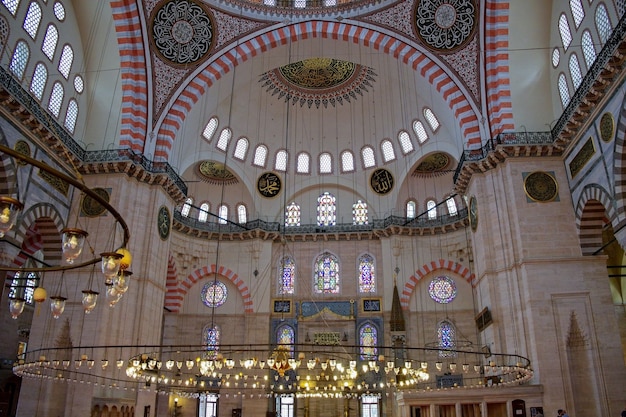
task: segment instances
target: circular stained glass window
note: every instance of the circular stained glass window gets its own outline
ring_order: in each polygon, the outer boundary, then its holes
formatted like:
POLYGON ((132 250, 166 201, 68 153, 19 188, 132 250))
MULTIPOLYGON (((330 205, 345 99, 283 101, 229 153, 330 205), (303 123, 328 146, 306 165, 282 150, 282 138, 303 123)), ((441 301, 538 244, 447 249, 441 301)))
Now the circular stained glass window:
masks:
POLYGON ((435 278, 430 282, 429 289, 429 294, 432 299, 438 303, 444 304, 449 303, 454 300, 457 294, 457 289, 454 281, 450 277, 444 276, 440 276, 435 278))
POLYGON ((209 307, 218 307, 224 304, 227 298, 228 293, 227 288, 223 282, 217 281, 211 281, 213 282, 206 283, 202 289, 201 294, 201 299, 204 304, 209 307))

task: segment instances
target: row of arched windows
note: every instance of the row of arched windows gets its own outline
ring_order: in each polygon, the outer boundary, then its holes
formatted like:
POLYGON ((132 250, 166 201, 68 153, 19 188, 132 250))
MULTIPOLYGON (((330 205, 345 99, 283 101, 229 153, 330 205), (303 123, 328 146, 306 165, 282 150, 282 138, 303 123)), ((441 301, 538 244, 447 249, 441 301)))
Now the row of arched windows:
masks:
MULTIPOLYGON (((314 266, 312 284, 313 292, 319 294, 336 294, 340 292, 341 285, 340 262, 337 256, 328 252, 324 252, 315 259, 314 266)), ((357 260, 358 293, 376 293, 376 273, 375 262, 373 256, 369 254, 363 254, 357 260)), ((295 293, 296 278, 296 263, 292 256, 285 256, 280 261, 278 267, 278 281, 277 286, 279 295, 287 295, 295 293)))
MULTIPOLYGON (((209 215, 212 214, 210 203, 205 201, 200 204, 198 211, 198 221, 203 222, 209 222, 209 215)), ((221 224, 225 224, 228 223, 229 217, 229 207, 225 203, 218 206, 216 217, 216 221, 221 224)), ((247 213, 247 208, 245 204, 241 203, 236 205, 236 210, 237 222, 241 224, 248 222, 247 213)), ((181 215, 185 217, 189 217, 191 213, 191 209, 193 205, 194 201, 192 197, 186 198, 186 200, 181 209, 181 215)))
MULTIPOLYGON (((583 70, 588 71, 596 59, 597 54, 609 39, 613 29, 605 3, 599 3, 594 7, 593 0, 589 0, 585 6, 581 0, 569 0, 570 9, 568 13, 564 12, 560 14, 558 21, 558 28, 561 40, 561 45, 564 53, 567 57, 567 64, 569 75, 569 82, 565 72, 560 72, 558 78, 558 90, 563 108, 568 105, 572 95, 570 91, 570 82, 574 92, 581 85, 583 78, 583 70), (587 11, 593 12, 595 28, 590 29, 590 25, 582 25, 587 11), (578 55, 574 50, 573 45, 580 46, 585 66, 583 68, 578 55)), ((552 63, 555 68, 559 67, 561 60, 561 48, 555 47, 552 53, 552 63)))
MULTIPOLYGON (((380 143, 380 154, 382 163, 388 163, 397 160, 396 147, 399 146, 401 153, 405 155, 415 150, 410 134, 405 130, 401 130, 397 137, 397 145, 389 139, 383 139, 380 143)), ((336 173, 333 153, 323 152, 318 156, 317 173, 322 175, 336 173)), ((312 157, 308 152, 302 151, 295 156, 295 172, 299 174, 312 174, 312 157)), ((366 145, 360 150, 361 166, 365 169, 374 167, 379 164, 374 146, 366 145)), ((252 165, 263 168, 267 166, 270 150, 266 145, 260 144, 255 147, 252 159, 252 165)), ((339 164, 341 173, 350 173, 356 170, 354 153, 350 150, 345 150, 340 153, 339 164)), ((285 149, 280 149, 275 152, 273 169, 280 172, 287 172, 289 163, 289 151, 285 149)), ((232 154, 235 159, 245 161, 248 155, 250 143, 247 137, 242 137, 237 140, 232 154)), ((217 149, 227 153, 233 135, 230 127, 225 127, 220 133, 215 145, 217 149)), ((217 117, 212 117, 203 130, 202 137, 210 143, 217 132, 219 122, 217 117)), ((412 122, 413 131, 420 145, 430 138, 423 123, 417 119, 412 122)), ((433 111, 426 107, 422 112, 424 118, 433 133, 439 129, 440 123, 433 111)))
MULTIPOLYGON (((27 74, 28 65, 31 55, 31 47, 37 44, 37 38, 39 38, 43 14, 41 5, 36 1, 31 1, 28 6, 22 26, 30 40, 21 39, 16 42, 9 65, 9 71, 21 82, 27 74)), ((69 79, 74 60, 74 50, 70 44, 65 44, 58 53, 59 32, 55 23, 50 21, 47 25, 39 46, 44 56, 52 63, 56 63, 56 68, 65 80, 69 79)), ((35 64, 30 81, 29 91, 39 102, 43 100, 50 75, 48 65, 44 62, 40 61, 35 64)), ((50 94, 45 105, 49 112, 57 118, 61 117, 61 109, 63 105, 66 93, 64 84, 60 81, 55 81, 50 88, 50 94)), ((78 102, 74 98, 70 98, 63 119, 63 125, 70 133, 74 133, 79 110, 78 102)), ((59 22, 65 21, 65 8, 59 0, 52 5, 54 15, 59 22)), ((20 0, 2 0, 3 4, 14 17, 20 4, 20 0)), ((74 75, 73 86, 76 93, 82 93, 84 86, 84 79, 79 75, 74 75)))
MULTIPOLYGON (((426 201, 425 206, 428 220, 433 220, 437 218, 438 214, 438 209, 439 205, 434 199, 430 199, 426 201)), ((453 197, 450 197, 445 200, 445 204, 444 209, 446 210, 446 214, 450 216, 455 216, 458 214, 458 210, 456 202, 453 197)), ((412 199, 407 202, 406 207, 406 215, 407 219, 413 219, 418 215, 417 211, 418 207, 418 203, 412 199)))

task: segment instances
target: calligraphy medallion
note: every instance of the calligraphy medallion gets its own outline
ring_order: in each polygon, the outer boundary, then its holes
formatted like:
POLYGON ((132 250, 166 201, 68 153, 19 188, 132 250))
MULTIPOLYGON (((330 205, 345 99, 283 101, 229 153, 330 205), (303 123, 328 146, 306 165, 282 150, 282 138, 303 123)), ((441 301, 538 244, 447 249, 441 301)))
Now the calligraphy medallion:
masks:
POLYGON ((390 192, 394 185, 394 180, 393 176, 389 170, 383 168, 375 170, 371 175, 370 180, 370 186, 372 187, 373 191, 380 195, 384 195, 390 192))
POLYGON ((265 197, 270 198, 277 196, 281 192, 282 184, 280 178, 275 173, 271 172, 267 172, 262 174, 259 178, 257 182, 257 189, 260 194, 265 197))
POLYGON ((538 171, 527 175, 524 181, 524 189, 528 197, 532 200, 538 202, 545 202, 554 201, 558 195, 558 184, 554 176, 547 172, 538 171))

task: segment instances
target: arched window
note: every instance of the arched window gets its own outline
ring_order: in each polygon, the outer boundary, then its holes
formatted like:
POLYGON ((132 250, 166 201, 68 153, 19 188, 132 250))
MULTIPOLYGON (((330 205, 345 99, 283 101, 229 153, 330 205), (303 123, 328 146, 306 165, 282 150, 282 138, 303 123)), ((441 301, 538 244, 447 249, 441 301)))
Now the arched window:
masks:
POLYGON ((16 45, 9 67, 10 71, 16 76, 18 80, 22 80, 27 63, 29 58, 30 52, 28 45, 23 41, 19 41, 16 45))
POLYGON ((410 136, 406 131, 403 130, 399 132, 398 136, 398 140, 401 146, 402 151, 405 155, 413 151, 414 149, 410 136))
POLYGON ((396 159, 395 153, 392 142, 390 140, 386 139, 381 142, 381 149, 383 156, 384 163, 392 161, 396 159))
POLYGON ((255 150, 254 158, 253 163, 256 166, 260 167, 264 167, 265 166, 267 157, 268 149, 265 145, 258 145, 255 150))
POLYGON ((368 224, 368 212, 367 203, 366 203, 359 200, 353 205, 352 209, 353 219, 353 225, 364 225, 368 224))
POLYGON ((569 61, 569 68, 572 81, 576 90, 582 82, 582 76, 578 58, 576 54, 571 54, 569 61))
POLYGON ((566 16, 564 13, 560 15, 559 20, 558 27, 559 25, 559 31, 563 46, 566 52, 569 47, 572 41, 572 37, 569 24, 566 16))
POLYGON ((181 215, 184 217, 186 217, 189 215, 191 208, 193 204, 193 198, 190 197, 186 199, 186 200, 182 207, 181 211, 181 215))
POLYGON ((437 328, 437 336, 439 351, 439 357, 457 357, 456 352, 451 352, 450 349, 456 349, 456 330, 453 324, 449 320, 445 320, 440 322, 437 328))
POLYGON ((34 272, 16 272, 13 277, 9 292, 9 298, 23 298, 27 304, 34 304, 34 291, 38 284, 39 278, 34 272))
POLYGON ((58 31, 53 24, 49 24, 46 31, 42 44, 42 50, 47 57, 52 61, 56 50, 58 39, 58 31))
POLYGON ((226 151, 228 147, 230 140, 232 137, 232 132, 230 128, 224 128, 221 132, 217 142, 216 145, 217 148, 223 151, 226 151))
POLYGON ((589 30, 584 30, 582 36, 582 49, 587 69, 590 69, 594 62, 596 58, 596 52, 594 44, 593 46, 593 41, 589 30))
POLYGON ((366 146, 362 148, 361 153, 363 165, 365 168, 369 168, 374 166, 376 165, 374 151, 370 146, 366 146))
POLYGON ((436 202, 433 200, 428 200, 426 204, 427 211, 427 215, 429 220, 432 220, 437 218, 437 211, 436 202))
POLYGON ((301 214, 299 204, 298 206, 295 202, 291 202, 286 208, 285 213, 285 226, 289 227, 294 226, 300 226, 300 218, 301 214))
POLYGON ((69 45, 65 45, 62 50, 61 56, 58 67, 59 71, 65 79, 69 79, 69 75, 73 63, 74 55, 72 47, 69 45))
POLYGON ((220 347, 220 338, 221 334, 219 326, 215 325, 216 326, 211 327, 211 325, 206 325, 203 330, 202 337, 202 343, 205 348, 206 352, 206 359, 217 359, 220 347))
POLYGON ((15 16, 16 14, 17 9, 20 3, 20 0, 2 0, 3 5, 7 8, 12 15, 15 16))
POLYGON ((218 121, 217 117, 211 117, 204 129, 202 133, 203 138, 209 142, 210 142, 218 127, 218 121))
POLYGON ((606 8, 603 4, 599 4, 596 10, 595 17, 595 21, 596 27, 600 40, 602 47, 606 43, 610 36, 612 31, 612 27, 606 8))
POLYGON ((293 294, 295 286, 295 263, 292 257, 286 256, 282 258, 279 264, 278 271, 279 276, 278 287, 278 294, 293 294))
POLYGON ((575 28, 578 29, 579 28, 581 23, 584 18, 585 14, 581 1, 582 0, 570 0, 570 7, 574 21, 575 25, 575 28))
POLYGON ((566 77, 562 72, 559 76, 558 81, 558 85, 560 97, 562 104, 563 107, 565 108, 568 104, 570 100, 569 89, 567 83, 566 77))
POLYGON ((200 205, 200 208, 198 214, 198 220, 201 222, 207 222, 208 218, 208 215, 210 211, 210 204, 207 202, 205 202, 200 205))
POLYGON ((318 197, 317 216, 317 221, 319 226, 334 226, 336 223, 336 200, 334 196, 327 191, 318 197))
POLYGON ((355 170, 354 161, 354 156, 351 151, 346 150, 342 152, 341 156, 342 166, 342 172, 346 173, 348 172, 352 172, 355 170))
POLYGON ((414 132, 416 135, 420 144, 424 143, 428 138, 428 135, 421 121, 417 120, 416 119, 413 123, 413 128, 414 132))
POLYGON ((267 6, 276 6, 276 0, 263 0, 263 4, 267 6))
POLYGON ((234 158, 238 159, 243 161, 245 159, 249 145, 249 142, 247 138, 243 137, 239 139, 238 139, 236 143, 235 149, 233 154, 234 158))
POLYGON ((372 293, 376 292, 376 284, 374 260, 372 256, 368 254, 365 254, 359 257, 358 264, 359 288, 359 293, 372 293))
POLYGON ((310 157, 307 153, 303 152, 298 155, 297 160, 297 168, 296 166, 297 173, 304 174, 308 174, 310 171, 310 157))
POLYGON ((327 174, 332 173, 332 157, 330 153, 325 152, 319 155, 319 170, 320 174, 327 174))
POLYGON ((42 14, 41 8, 37 2, 34 1, 29 4, 29 7, 24 20, 23 25, 24 30, 28 33, 30 37, 34 40, 38 31, 40 25, 42 14))
POLYGON ((307 8, 306 7, 306 0, 294 0, 294 8, 301 9, 307 8))
POLYGON ((436 132, 440 125, 440 124, 437 118, 433 112, 430 108, 424 108, 423 113, 423 114, 427 121, 430 127, 433 132, 436 132))
POLYGON ((278 327, 276 331, 276 343, 284 349, 288 349, 290 351, 290 355, 292 358, 294 354, 295 334, 294 328, 289 325, 285 324, 278 327))
MULTIPOLYGON (((55 16, 59 21, 63 21, 65 18, 65 9, 61 2, 57 0, 54 4, 53 9, 55 16)), ((44 0, 44 3, 47 3, 48 0, 44 0)))
POLYGON ((47 68, 42 63, 38 63, 35 68, 31 82, 30 89, 31 93, 39 100, 42 100, 44 90, 47 82, 48 77, 47 72, 47 68))
POLYGON ((61 106, 63 101, 64 95, 64 91, 63 87, 59 81, 54 83, 48 104, 48 108, 55 117, 59 116, 61 106))
POLYGON ((378 357, 378 351, 377 344, 378 346, 377 328, 369 324, 365 324, 359 328, 360 360, 376 360, 378 357))
POLYGON ((287 150, 281 149, 276 154, 274 167, 276 171, 286 172, 287 168, 288 154, 287 150))
POLYGON ((69 132, 74 133, 75 128, 77 120, 78 112, 78 104, 76 100, 72 98, 69 102, 67 107, 65 119, 64 124, 65 127, 69 132))
POLYGON ((313 285, 315 293, 339 293, 340 285, 339 262, 335 256, 327 252, 325 252, 316 259, 314 270, 314 280, 313 285))
POLYGON ((237 207, 237 209, 238 223, 243 224, 247 222, 247 209, 245 205, 240 203, 237 207))
POLYGON ((417 203, 413 200, 411 200, 407 202, 406 209, 406 215, 407 219, 414 219, 416 216, 416 209, 417 203))
POLYGON ((458 213, 457 206, 455 201, 453 197, 449 197, 446 201, 447 208, 448 210, 448 214, 451 216, 456 216, 458 213))
POLYGON ((218 222, 221 224, 227 224, 228 218, 228 206, 224 204, 223 204, 219 206, 218 214, 219 216, 218 222))

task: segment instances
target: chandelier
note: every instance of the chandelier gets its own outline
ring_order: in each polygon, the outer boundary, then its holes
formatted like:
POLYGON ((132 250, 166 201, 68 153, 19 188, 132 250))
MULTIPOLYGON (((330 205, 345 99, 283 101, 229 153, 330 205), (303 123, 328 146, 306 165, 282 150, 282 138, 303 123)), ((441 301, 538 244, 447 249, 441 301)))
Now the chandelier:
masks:
MULTIPOLYGON (((120 249, 102 252, 99 256, 81 263, 76 262, 83 251, 89 232, 76 227, 67 227, 61 230, 61 243, 64 265, 28 267, 20 267, 0 266, 0 271, 11 272, 37 272, 42 273, 56 271, 64 271, 82 268, 93 265, 88 288, 82 291, 83 296, 82 303, 85 313, 89 313, 95 308, 99 293, 91 288, 95 266, 99 261, 107 289, 106 296, 110 306, 115 305, 128 288, 129 277, 133 273, 128 270, 132 260, 131 253, 126 249, 130 235, 128 227, 120 214, 110 205, 108 201, 92 190, 82 182, 57 170, 46 164, 5 146, 0 145, 0 152, 33 166, 77 188, 84 196, 88 196, 98 203, 115 218, 116 224, 123 229, 123 242, 120 249)), ((0 239, 4 237, 16 224, 20 211, 25 207, 18 199, 12 196, 0 196, 0 239)), ((65 309, 66 298, 60 294, 62 278, 56 293, 50 297, 50 302, 51 313, 54 318, 59 318, 65 309)), ((18 296, 10 297, 9 308, 12 318, 15 319, 23 312, 26 302, 25 298, 18 296)), ((39 286, 33 290, 33 301, 39 303, 45 302, 48 293, 43 287, 39 286)))

